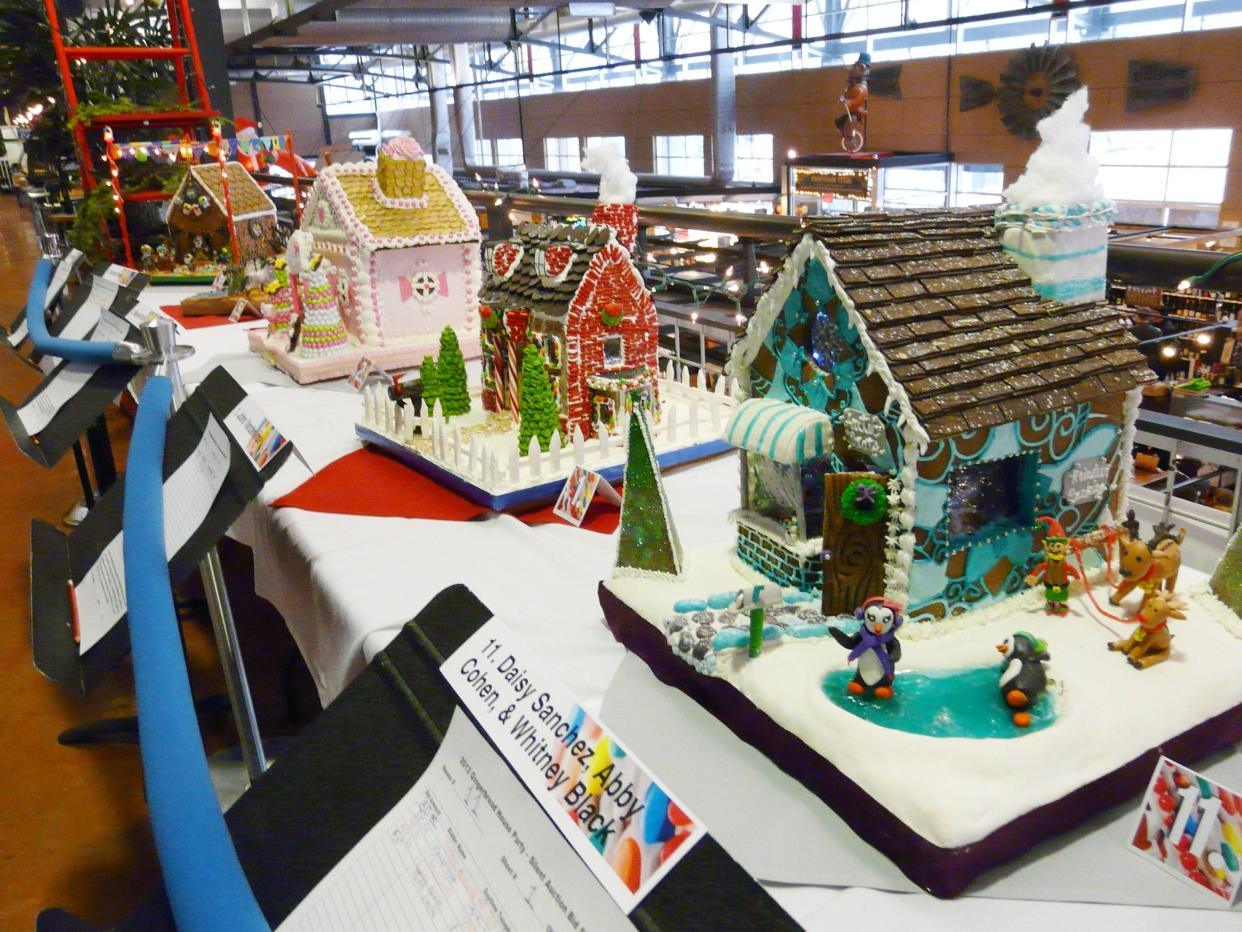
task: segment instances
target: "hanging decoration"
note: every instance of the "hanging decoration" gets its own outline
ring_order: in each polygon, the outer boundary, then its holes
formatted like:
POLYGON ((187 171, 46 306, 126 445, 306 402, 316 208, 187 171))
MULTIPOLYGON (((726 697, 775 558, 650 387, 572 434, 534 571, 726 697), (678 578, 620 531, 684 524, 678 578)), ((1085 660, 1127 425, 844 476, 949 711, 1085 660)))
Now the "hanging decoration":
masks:
POLYGON ((1041 120, 1059 109, 1069 95, 1081 86, 1073 56, 1062 46, 1031 47, 1013 56, 1000 78, 996 98, 1002 122, 1012 134, 1026 138, 1037 138, 1036 124, 1041 120))
POLYGON ((215 159, 218 148, 223 148, 227 156, 231 153, 253 156, 261 156, 265 162, 274 161, 277 154, 285 148, 285 137, 274 135, 246 138, 211 140, 201 143, 186 137, 180 140, 155 140, 121 143, 109 142, 109 153, 112 159, 142 162, 149 160, 175 162, 179 160, 200 160, 205 157, 215 159))
POLYGON ((888 512, 888 501, 884 485, 878 480, 868 477, 852 480, 841 494, 841 510, 846 519, 858 526, 870 526, 885 518, 888 512))

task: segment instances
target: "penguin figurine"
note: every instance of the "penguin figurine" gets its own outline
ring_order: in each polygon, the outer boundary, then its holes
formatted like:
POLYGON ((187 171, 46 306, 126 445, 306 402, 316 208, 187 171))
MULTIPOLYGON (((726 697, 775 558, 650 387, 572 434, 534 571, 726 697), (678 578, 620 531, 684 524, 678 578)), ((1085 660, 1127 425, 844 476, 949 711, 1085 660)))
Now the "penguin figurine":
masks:
POLYGON ((848 659, 855 663, 855 677, 846 685, 849 693, 861 696, 870 688, 876 698, 887 699, 893 696, 894 666, 901 658, 901 646, 895 635, 903 621, 899 605, 881 596, 868 598, 854 613, 861 622, 858 633, 850 635, 835 627, 830 627, 829 632, 838 643, 850 651, 848 659))
POLYGON ((999 690, 1004 701, 1015 710, 1012 717, 1015 725, 1025 728, 1031 724, 1030 707, 1047 688, 1047 675, 1043 664, 1051 659, 1044 641, 1025 631, 1017 631, 995 647, 1006 659, 999 678, 999 690))

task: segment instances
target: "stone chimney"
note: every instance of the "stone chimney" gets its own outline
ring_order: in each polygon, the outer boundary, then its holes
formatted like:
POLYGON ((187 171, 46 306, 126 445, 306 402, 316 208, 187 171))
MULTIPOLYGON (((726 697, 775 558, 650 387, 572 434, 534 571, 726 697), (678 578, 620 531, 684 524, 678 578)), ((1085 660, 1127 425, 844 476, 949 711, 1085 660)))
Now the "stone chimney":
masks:
POLYGON ((613 229, 617 240, 632 255, 635 248, 638 225, 638 208, 636 204, 602 203, 595 207, 590 217, 590 223, 608 226, 613 229))

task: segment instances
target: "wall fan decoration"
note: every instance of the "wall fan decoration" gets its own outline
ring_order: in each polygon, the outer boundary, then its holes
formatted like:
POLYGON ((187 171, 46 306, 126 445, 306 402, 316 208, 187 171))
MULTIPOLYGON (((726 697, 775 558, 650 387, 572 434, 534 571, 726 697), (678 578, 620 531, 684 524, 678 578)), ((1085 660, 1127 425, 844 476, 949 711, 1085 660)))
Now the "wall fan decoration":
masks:
POLYGON ((1011 133, 1026 138, 1037 138, 1036 125, 1040 120, 1056 111, 1070 94, 1081 86, 1073 56, 1063 47, 1031 47, 1012 57, 1002 75, 995 95, 1002 122, 1011 133))
POLYGON ((1168 103, 1187 102, 1193 95, 1196 83, 1194 66, 1150 60, 1133 60, 1128 63, 1128 81, 1126 97, 1126 110, 1131 112, 1148 109, 1168 103))
POLYGON ((870 96, 897 99, 901 99, 900 77, 902 68, 900 64, 873 67, 869 73, 868 82, 868 88, 870 96))
POLYGON ((968 76, 959 76, 959 112, 965 112, 980 108, 992 103, 995 98, 995 88, 990 81, 968 76))

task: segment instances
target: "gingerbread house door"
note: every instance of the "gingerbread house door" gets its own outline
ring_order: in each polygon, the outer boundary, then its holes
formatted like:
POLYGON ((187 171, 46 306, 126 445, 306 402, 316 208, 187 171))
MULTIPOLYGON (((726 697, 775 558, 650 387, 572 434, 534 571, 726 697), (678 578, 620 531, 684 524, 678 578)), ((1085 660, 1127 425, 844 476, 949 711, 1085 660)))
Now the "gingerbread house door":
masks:
POLYGON ((872 472, 827 473, 824 477, 825 489, 823 531, 823 567, 822 610, 825 615, 849 614, 866 599, 884 593, 884 544, 887 528, 886 477, 872 472))

